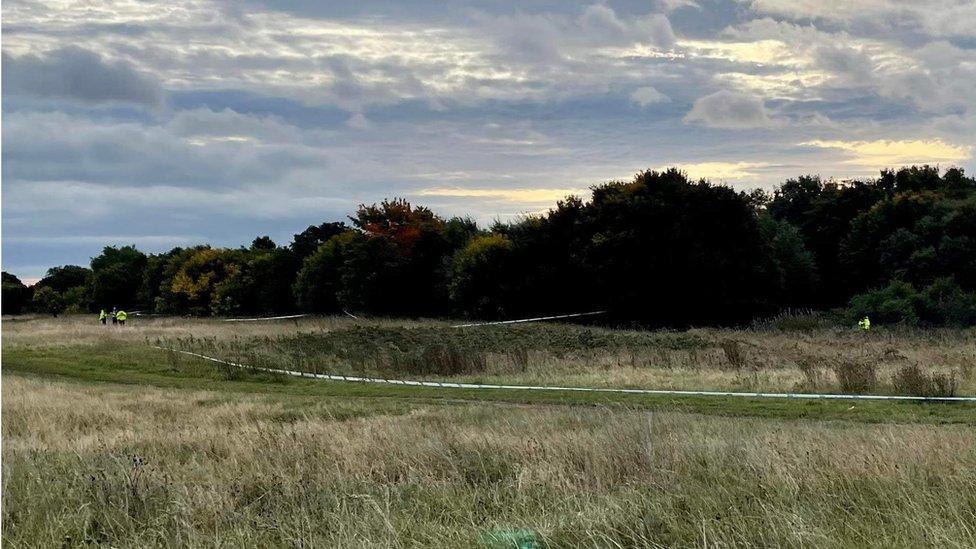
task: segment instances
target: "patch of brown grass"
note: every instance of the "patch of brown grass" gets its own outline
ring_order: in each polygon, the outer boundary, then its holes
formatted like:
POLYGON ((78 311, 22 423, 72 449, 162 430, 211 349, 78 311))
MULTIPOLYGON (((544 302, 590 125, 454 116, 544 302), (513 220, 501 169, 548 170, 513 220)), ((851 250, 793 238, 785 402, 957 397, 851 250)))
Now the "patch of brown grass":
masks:
MULTIPOLYGON (((4 344, 17 348, 79 347, 153 341, 185 341, 208 342, 198 351, 207 352, 219 348, 222 358, 272 367, 352 374, 371 373, 394 378, 398 364, 410 376, 473 377, 481 381, 506 383, 690 389, 738 390, 748 385, 750 390, 775 392, 815 387, 817 391, 843 391, 834 365, 858 362, 874 366, 879 391, 894 390, 888 383, 906 364, 918 364, 932 374, 955 380, 956 394, 976 396, 976 329, 890 329, 881 327, 869 333, 831 328, 796 331, 766 330, 691 329, 685 332, 653 332, 615 331, 627 337, 661 339, 661 345, 627 346, 587 352, 585 335, 600 329, 582 330, 570 326, 558 328, 581 342, 577 352, 554 353, 551 349, 512 344, 511 349, 463 357, 450 352, 452 342, 438 340, 426 359, 422 348, 404 348, 396 353, 384 352, 344 362, 333 357, 303 352, 281 352, 274 343, 276 338, 339 332, 362 326, 443 328, 447 322, 337 317, 312 317, 295 320, 242 323, 230 323, 212 319, 136 317, 124 328, 98 325, 93 316, 65 316, 4 323, 4 344), (675 337, 695 338, 704 344, 693 347, 680 347, 667 344, 675 337)), ((489 333, 495 327, 472 328, 489 333)))
POLYGON ((465 405, 417 405, 395 410, 375 400, 322 401, 115 386, 83 386, 6 375, 3 380, 3 521, 5 542, 12 546, 48 546, 98 543, 119 546, 185 545, 190 546, 473 546, 489 531, 528 529, 553 546, 869 546, 976 545, 972 511, 976 506, 976 432, 965 426, 877 425, 706 417, 684 414, 535 406, 465 405))

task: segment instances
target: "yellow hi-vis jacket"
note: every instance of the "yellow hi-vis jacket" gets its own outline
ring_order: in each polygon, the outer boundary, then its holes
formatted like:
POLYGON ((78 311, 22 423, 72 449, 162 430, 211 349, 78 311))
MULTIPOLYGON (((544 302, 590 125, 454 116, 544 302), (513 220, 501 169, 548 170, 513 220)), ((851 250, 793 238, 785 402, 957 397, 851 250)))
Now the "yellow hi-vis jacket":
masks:
POLYGON ((116 314, 116 318, 120 321, 125 321, 127 318, 127 313, 124 311, 118 311, 116 314))
POLYGON ((861 329, 866 331, 870 329, 871 325, 869 317, 865 317, 861 320, 860 320, 858 324, 861 329))
POLYGON ((99 316, 99 320, 103 320, 107 318, 107 314, 105 310, 104 309, 100 311, 99 316))

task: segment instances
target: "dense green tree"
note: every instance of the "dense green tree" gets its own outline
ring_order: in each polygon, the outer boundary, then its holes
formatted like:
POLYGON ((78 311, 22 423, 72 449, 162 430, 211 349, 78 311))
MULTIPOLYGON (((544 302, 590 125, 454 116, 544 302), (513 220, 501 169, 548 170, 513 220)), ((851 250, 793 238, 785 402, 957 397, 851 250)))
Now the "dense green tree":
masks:
POLYGON ((511 286, 519 277, 513 258, 513 245, 510 239, 502 234, 495 233, 472 238, 465 247, 458 251, 453 260, 450 296, 457 309, 464 314, 480 318, 504 318, 507 313, 506 308, 512 304, 511 286))
POLYGON ((344 259, 340 274, 342 288, 339 293, 340 303, 345 307, 377 314, 414 316, 430 316, 441 314, 448 309, 448 290, 449 265, 447 258, 454 251, 444 233, 445 222, 426 207, 415 207, 403 199, 394 199, 370 206, 362 205, 350 220, 365 238, 353 240, 344 250, 344 259))
POLYGON ((89 312, 92 306, 91 299, 93 274, 90 269, 73 265, 67 265, 51 268, 47 271, 46 276, 37 283, 36 288, 48 287, 55 291, 59 297, 61 306, 66 312, 75 313, 82 313, 89 312))
POLYGON ((348 231, 349 227, 344 222, 327 222, 316 226, 314 225, 310 226, 300 233, 294 235, 290 248, 297 257, 300 264, 302 260, 318 250, 320 246, 333 237, 348 231))
POLYGON ((84 267, 73 265, 65 265, 48 269, 45 277, 40 280, 38 284, 50 287, 60 294, 63 294, 72 288, 88 286, 92 280, 92 271, 84 267))
POLYGON ((234 308, 234 303, 219 302, 219 298, 226 298, 217 291, 220 285, 240 272, 245 253, 241 250, 217 249, 206 246, 201 246, 184 250, 171 258, 165 270, 160 295, 157 299, 156 308, 159 312, 208 316, 215 312, 234 308))
POLYGON ((2 275, 2 307, 2 314, 6 315, 11 314, 18 314, 22 313, 30 302, 32 297, 32 292, 19 278, 12 274, 4 271, 2 275))
POLYGON ((277 249, 277 245, 268 235, 256 237, 251 244, 250 249, 254 251, 265 251, 277 249))
POLYGON ((965 199, 948 198, 943 194, 931 191, 897 193, 879 203, 853 220, 849 234, 840 243, 839 261, 848 278, 847 285, 859 292, 882 284, 892 279, 904 280, 919 286, 928 285, 937 278, 948 276, 953 277, 967 289, 976 289, 976 194, 965 199))
POLYGON ((900 281, 893 281, 886 286, 854 296, 850 301, 847 311, 848 321, 852 323, 866 315, 876 323, 887 324, 923 325, 938 326, 945 325, 964 326, 976 324, 976 293, 964 291, 952 278, 940 278, 920 290, 908 282, 900 281))
POLYGON ((585 255, 590 240, 592 225, 586 215, 591 212, 580 198, 572 196, 557 202, 555 207, 544 214, 525 217, 511 224, 496 224, 493 230, 504 235, 512 242, 513 248, 510 261, 509 299, 503 308, 508 315, 525 316, 562 313, 591 308, 603 300, 593 288, 593 275, 585 255))
POLYGON ((777 190, 768 205, 768 212, 776 219, 790 223, 798 229, 806 247, 813 254, 820 283, 811 296, 811 305, 830 306, 847 299, 857 288, 851 286, 850 277, 844 273, 838 262, 840 242, 851 232, 851 224, 854 219, 887 195, 879 185, 857 181, 842 185, 835 182, 824 183, 819 177, 805 176, 789 180, 777 190))
POLYGON ((976 234, 976 218, 972 214, 976 182, 959 169, 948 169, 940 178, 938 169, 928 166, 913 166, 895 171, 885 170, 876 181, 844 183, 824 182, 814 177, 803 177, 788 181, 776 191, 768 206, 770 214, 797 227, 815 258, 820 282, 815 293, 817 306, 834 306, 847 300, 850 296, 895 279, 902 279, 923 286, 942 276, 954 276, 965 288, 976 284, 975 248, 972 235, 976 234))
POLYGON ((91 301, 91 295, 90 286, 83 285, 70 288, 61 294, 64 313, 81 314, 90 312, 93 308, 91 301))
MULTIPOLYGON (((420 314, 413 305, 423 300, 418 296, 424 289, 414 287, 415 281, 409 275, 408 257, 403 249, 399 249, 391 238, 383 236, 364 237, 353 240, 342 248, 343 260, 339 268, 339 290, 337 296, 340 306, 348 310, 387 316, 416 316, 420 314)), ((426 290, 437 283, 427 279, 423 281, 426 290)), ((426 305, 433 306, 428 298, 426 305)))
MULTIPOLYGON (((241 249, 180 248, 147 257, 132 246, 108 247, 91 262, 91 271, 77 266, 54 267, 36 287, 47 289, 31 303, 37 309, 82 312, 93 307, 152 305, 159 312, 182 314, 272 314, 296 309, 333 314, 345 309, 390 316, 432 316, 456 313, 481 317, 507 318, 607 308, 613 321, 651 325, 720 324, 742 322, 777 309, 800 306, 835 307, 847 304, 850 312, 872 311, 882 321, 939 324, 968 323, 976 281, 976 182, 959 169, 940 170, 925 165, 884 172, 874 181, 836 182, 809 176, 788 180, 771 194, 760 190, 744 193, 703 181, 691 181, 678 170, 640 172, 633 180, 595 186, 590 201, 570 196, 545 213, 526 216, 483 232, 468 218, 443 219, 428 209, 397 199, 357 208, 349 226, 337 221, 310 226, 284 248, 263 235, 241 249)), ((32 292, 14 277, 4 274, 5 311, 20 311, 32 292)))
POLYGON ((723 186, 715 186, 703 181, 691 182, 677 169, 662 172, 650 171, 640 173, 629 183, 616 182, 596 187, 586 212, 591 238, 585 256, 596 274, 595 285, 577 288, 577 294, 595 292, 617 318, 655 325, 685 325, 743 321, 769 309, 763 292, 769 281, 763 277, 764 252, 755 214, 748 196, 723 186))
POLYGON ((335 313, 341 310, 338 296, 342 288, 341 281, 341 273, 345 259, 344 251, 355 241, 363 238, 361 234, 350 230, 334 236, 324 243, 312 254, 306 257, 297 275, 293 290, 298 307, 304 311, 320 313, 335 313))
POLYGON ((52 288, 47 286, 41 286, 34 291, 30 308, 36 312, 55 315, 59 314, 64 309, 64 303, 61 294, 52 288))
POLYGON ((940 190, 943 186, 943 181, 939 174, 939 168, 925 165, 923 166, 912 166, 898 170, 894 175, 895 180, 894 185, 894 189, 896 193, 916 192, 925 191, 933 191, 940 190))
POLYGON ((138 294, 138 301, 149 309, 156 310, 157 300, 161 294, 165 278, 172 277, 173 272, 168 273, 168 269, 172 271, 171 263, 175 257, 181 256, 185 250, 180 247, 176 247, 165 253, 159 254, 152 254, 147 257, 146 265, 143 271, 143 277, 138 294))
POLYGON ((923 291, 923 306, 919 315, 923 322, 932 325, 971 326, 976 325, 976 292, 966 292, 952 277, 943 277, 936 280, 923 291))
POLYGON ((816 261, 812 253, 807 249, 798 229, 785 221, 778 220, 765 212, 760 212, 757 219, 766 261, 764 278, 770 282, 764 297, 771 307, 794 307, 809 306, 814 303, 813 296, 819 282, 816 261))
POLYGON ((139 305, 138 300, 143 281, 144 273, 148 257, 133 246, 116 247, 112 246, 106 246, 101 254, 91 259, 91 268, 93 272, 92 285, 92 301, 95 307, 111 308, 116 307, 131 309, 139 305))
POLYGON ((445 222, 443 230, 443 234, 448 243, 449 248, 453 250, 459 250, 465 246, 474 237, 482 233, 473 219, 465 217, 453 217, 445 222))
POLYGON ((216 285, 213 312, 220 315, 285 313, 293 310, 292 285, 296 270, 294 256, 290 250, 264 246, 252 247, 250 253, 241 254, 240 268, 228 274, 227 278, 216 285))

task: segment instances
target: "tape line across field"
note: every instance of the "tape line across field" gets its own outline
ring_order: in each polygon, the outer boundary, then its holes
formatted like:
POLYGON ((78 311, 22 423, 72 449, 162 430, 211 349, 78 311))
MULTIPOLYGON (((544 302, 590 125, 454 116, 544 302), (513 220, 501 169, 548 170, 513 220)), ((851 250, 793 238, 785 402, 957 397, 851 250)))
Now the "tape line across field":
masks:
POLYGON ((290 315, 269 317, 239 318, 229 318, 223 320, 226 322, 238 322, 261 321, 275 320, 294 319, 301 318, 307 316, 307 314, 298 314, 294 315, 290 315))
POLYGON ((484 384, 376 378, 305 372, 271 368, 252 367, 189 351, 151 345, 151 347, 161 350, 179 353, 234 367, 299 377, 337 381, 386 384, 394 385, 462 389, 555 391, 574 392, 631 394, 688 396, 807 399, 819 400, 874 400, 907 401, 976 402, 976 397, 950 396, 932 397, 897 395, 864 395, 842 394, 745 392, 650 389, 603 388, 585 387, 545 386, 494 384, 484 384))
POLYGON ((603 314, 607 312, 604 310, 590 312, 566 314, 560 315, 510 320, 463 324, 451 326, 454 328, 462 328, 509 324, 513 324, 571 318, 582 317, 603 314))
MULTIPOLYGON (((522 319, 499 321, 454 325, 452 328, 461 328, 520 323, 534 322, 561 319, 582 317, 602 314, 607 311, 594 311, 592 312, 578 313, 522 319)), ((289 315, 264 317, 242 318, 228 318, 222 320, 225 322, 241 322, 264 321, 294 319, 310 316, 307 314, 295 314, 289 315)), ((346 310, 342 310, 344 314, 354 319, 360 319, 346 310)), ((137 311, 132 314, 138 314, 142 311, 137 311)))

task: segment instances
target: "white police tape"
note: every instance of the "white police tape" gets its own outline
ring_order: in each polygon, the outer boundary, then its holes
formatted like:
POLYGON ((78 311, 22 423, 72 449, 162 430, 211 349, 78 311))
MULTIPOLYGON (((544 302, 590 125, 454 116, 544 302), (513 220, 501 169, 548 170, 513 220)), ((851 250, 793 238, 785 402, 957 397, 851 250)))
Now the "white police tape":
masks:
POLYGON ((389 379, 306 372, 271 368, 252 367, 189 351, 151 345, 152 348, 193 356, 206 360, 239 368, 298 377, 338 381, 443 388, 548 391, 657 395, 761 398, 801 399, 824 400, 877 400, 902 401, 976 402, 976 397, 937 396, 933 397, 898 395, 864 395, 842 394, 746 392, 648 389, 604 388, 586 387, 489 384, 389 379))
POLYGON ((604 310, 598 311, 551 316, 530 318, 512 320, 465 324, 455 325, 451 328, 461 328, 482 326, 508 324, 523 323, 549 320, 589 316, 603 314, 607 311, 604 310))
POLYGON ((234 318, 222 319, 226 322, 240 322, 259 321, 276 320, 293 319, 308 316, 307 314, 297 314, 295 315, 291 315, 268 317, 242 318, 234 318))

